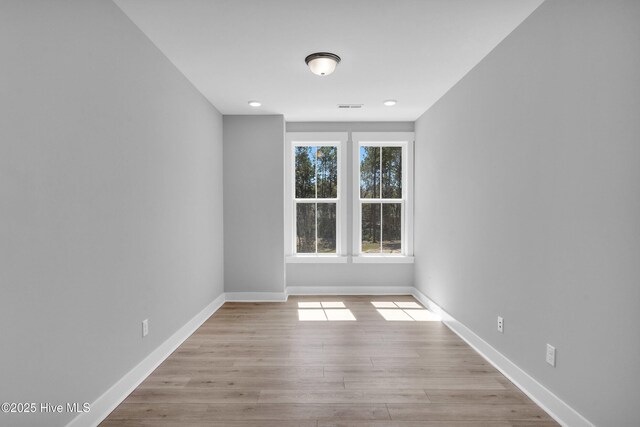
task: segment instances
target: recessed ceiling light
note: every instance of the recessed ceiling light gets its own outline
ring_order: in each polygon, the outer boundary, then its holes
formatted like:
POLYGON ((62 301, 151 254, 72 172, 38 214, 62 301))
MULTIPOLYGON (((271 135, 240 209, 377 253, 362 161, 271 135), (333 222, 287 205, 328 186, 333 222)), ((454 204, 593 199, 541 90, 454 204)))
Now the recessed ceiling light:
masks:
POLYGON ((337 65, 341 60, 339 56, 335 54, 326 52, 319 52, 308 55, 305 59, 305 62, 309 67, 312 72, 317 75, 324 76, 328 75, 334 72, 337 65))
POLYGON ((382 103, 386 106, 394 106, 398 103, 397 102, 396 100, 388 99, 390 100, 386 100, 382 103))
POLYGON ((254 101, 249 101, 248 103, 251 107, 255 107, 256 108, 261 106, 262 104, 258 101, 252 100, 254 101))

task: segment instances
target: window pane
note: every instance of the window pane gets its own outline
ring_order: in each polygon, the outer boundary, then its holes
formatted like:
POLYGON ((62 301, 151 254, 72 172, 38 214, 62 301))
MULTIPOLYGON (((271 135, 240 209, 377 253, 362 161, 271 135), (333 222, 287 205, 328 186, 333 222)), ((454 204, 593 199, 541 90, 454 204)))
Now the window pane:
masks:
POLYGON ((316 251, 315 237, 316 233, 315 203, 296 203, 296 247, 297 253, 315 253, 316 251))
POLYGON ((401 247, 402 205, 399 203, 386 203, 382 205, 382 253, 401 253, 401 247))
POLYGON ((318 248, 318 253, 336 253, 336 203, 318 203, 317 206, 318 248))
POLYGON ((362 203, 362 253, 381 253, 380 238, 380 227, 381 213, 380 209, 381 205, 378 203, 362 203))
POLYGON ((296 198, 316 198, 315 162, 317 149, 316 147, 310 147, 300 146, 295 148, 295 190, 296 198))
POLYGON ((402 147, 382 147, 382 198, 402 198, 402 147))
POLYGON ((338 169, 337 162, 337 148, 330 146, 324 146, 317 149, 317 187, 318 185, 317 196, 320 198, 337 198, 337 173, 338 169))
POLYGON ((380 147, 372 147, 364 146, 360 148, 360 198, 380 198, 380 147))

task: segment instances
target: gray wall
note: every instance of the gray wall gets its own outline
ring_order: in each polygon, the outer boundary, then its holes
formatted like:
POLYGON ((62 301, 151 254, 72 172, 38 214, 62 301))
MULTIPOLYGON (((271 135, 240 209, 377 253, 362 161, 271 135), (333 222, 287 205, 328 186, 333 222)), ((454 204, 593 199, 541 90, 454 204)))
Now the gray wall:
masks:
MULTIPOLYGON (((286 265, 287 286, 413 286, 413 264, 305 264, 291 263, 286 265)), ((414 122, 288 122, 285 129, 289 132, 349 132, 349 141, 346 149, 348 170, 347 175, 347 200, 351 201, 353 182, 351 132, 414 132, 414 122)), ((347 248, 352 248, 352 203, 349 201, 347 218, 348 230, 347 248)))
MULTIPOLYGON (((0 266, 0 402, 92 402, 169 337, 223 292, 222 259, 222 117, 111 1, 5 1, 0 2, 0 266), (141 320, 150 318, 150 335, 141 339, 141 320)), ((0 414, 0 425, 65 425, 74 415, 0 414)))
POLYGON ((284 187, 284 120, 282 115, 255 115, 251 116, 224 116, 224 206, 225 292, 284 292, 284 223, 283 219, 284 187))
POLYGON ((416 188, 415 223, 416 287, 594 423, 603 426, 636 426, 640 417, 637 401, 640 391, 640 81, 640 1, 614 1, 556 0, 543 3, 532 15, 416 123, 416 188), (557 346, 557 368, 545 364, 545 343, 557 346), (505 334, 496 333, 496 318, 499 314, 505 317, 505 334))

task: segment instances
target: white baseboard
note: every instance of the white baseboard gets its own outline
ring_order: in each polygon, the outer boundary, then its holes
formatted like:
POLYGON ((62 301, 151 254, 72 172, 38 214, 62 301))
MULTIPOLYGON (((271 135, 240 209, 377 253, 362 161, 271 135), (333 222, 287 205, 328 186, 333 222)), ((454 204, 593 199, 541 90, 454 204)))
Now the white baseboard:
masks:
POLYGON ((90 412, 80 413, 66 427, 77 427, 96 426, 101 422, 143 381, 174 351, 214 313, 225 303, 225 294, 221 294, 199 313, 170 337, 116 383, 91 404, 90 412))
POLYGON ((287 300, 287 294, 284 292, 225 292, 226 301, 231 302, 283 302, 287 300))
POLYGON ((412 288, 412 295, 430 310, 441 316, 443 323, 473 348, 490 363, 560 424, 564 426, 579 427, 594 427, 594 425, 557 396, 541 384, 463 324, 453 317, 416 288, 412 288))
POLYGON ((290 286, 286 288, 286 295, 412 295, 413 287, 409 286, 290 286))

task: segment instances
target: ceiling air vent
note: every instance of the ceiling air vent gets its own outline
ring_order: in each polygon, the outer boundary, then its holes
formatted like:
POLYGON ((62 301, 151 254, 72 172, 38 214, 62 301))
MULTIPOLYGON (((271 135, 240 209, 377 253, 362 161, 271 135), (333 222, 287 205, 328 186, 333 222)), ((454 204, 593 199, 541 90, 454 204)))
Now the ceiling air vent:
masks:
POLYGON ((338 104, 338 108, 341 109, 359 109, 363 107, 363 104, 338 104))

